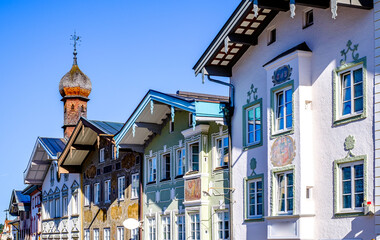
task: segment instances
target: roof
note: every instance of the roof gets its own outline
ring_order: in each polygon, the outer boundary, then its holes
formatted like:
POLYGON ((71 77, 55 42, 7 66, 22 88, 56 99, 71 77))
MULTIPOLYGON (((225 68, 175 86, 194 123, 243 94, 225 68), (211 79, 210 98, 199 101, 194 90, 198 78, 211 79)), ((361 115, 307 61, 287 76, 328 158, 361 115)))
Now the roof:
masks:
POLYGON ((300 44, 280 54, 271 60, 269 61, 265 64, 262 66, 264 67, 277 60, 283 57, 296 51, 303 51, 312 52, 308 45, 304 42, 300 44))
POLYGON ((29 184, 42 185, 44 179, 52 161, 58 159, 58 155, 63 152, 65 146, 66 140, 63 138, 58 138, 38 137, 33 150, 29 161, 25 171, 24 172, 24 183, 29 184))
MULTIPOLYGON (((232 68, 250 47, 257 45, 259 37, 265 29, 280 11, 287 11, 290 9, 289 0, 267 0, 258 1, 258 14, 256 18, 254 13, 252 0, 242 0, 230 17, 205 51, 194 66, 193 69, 196 75, 201 72, 208 75, 232 77, 232 68)), ((355 1, 337 0, 337 4, 341 6, 347 6, 357 8, 369 9, 373 8, 373 1, 369 0, 355 1)), ((297 0, 295 4, 306 6, 325 9, 330 7, 330 0, 297 0)))
MULTIPOLYGON (((115 136, 115 140, 116 144, 125 148, 129 148, 128 146, 138 146, 139 151, 147 143, 152 136, 159 133, 161 129, 169 117, 173 119, 177 110, 186 111, 193 114, 194 120, 194 124, 201 119, 218 119, 223 121, 224 116, 222 108, 228 101, 228 97, 198 93, 178 91, 177 94, 168 94, 153 90, 149 90, 126 122, 123 127, 115 136)), ((131 148, 135 152, 137 148, 131 148)))
POLYGON ((28 195, 24 195, 21 190, 14 190, 16 195, 16 199, 18 203, 30 203, 30 196, 28 195))
POLYGON ((9 205, 9 213, 13 216, 18 216, 20 211, 29 211, 30 209, 30 196, 28 195, 24 195, 21 190, 13 190, 12 193, 9 205))
POLYGON ((40 188, 39 187, 38 185, 28 185, 22 192, 22 194, 29 195, 29 196, 35 191, 40 188))
POLYGON ((122 128, 123 124, 124 123, 113 122, 103 121, 91 120, 87 120, 88 122, 92 124, 99 129, 105 133, 103 134, 109 134, 113 135, 117 133, 122 128))

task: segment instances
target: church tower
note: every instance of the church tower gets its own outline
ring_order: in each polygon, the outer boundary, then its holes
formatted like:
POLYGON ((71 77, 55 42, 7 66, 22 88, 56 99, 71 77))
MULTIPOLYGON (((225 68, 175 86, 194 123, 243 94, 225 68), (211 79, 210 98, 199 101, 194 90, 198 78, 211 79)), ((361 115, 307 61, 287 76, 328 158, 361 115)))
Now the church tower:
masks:
POLYGON ((64 133, 64 138, 69 139, 80 117, 87 118, 87 102, 90 101, 88 97, 92 89, 92 85, 90 80, 79 68, 77 62, 77 56, 76 45, 80 38, 74 33, 72 37, 73 42, 74 40, 73 65, 70 71, 64 75, 60 81, 59 85, 59 89, 64 105, 64 123, 63 127, 64 133))

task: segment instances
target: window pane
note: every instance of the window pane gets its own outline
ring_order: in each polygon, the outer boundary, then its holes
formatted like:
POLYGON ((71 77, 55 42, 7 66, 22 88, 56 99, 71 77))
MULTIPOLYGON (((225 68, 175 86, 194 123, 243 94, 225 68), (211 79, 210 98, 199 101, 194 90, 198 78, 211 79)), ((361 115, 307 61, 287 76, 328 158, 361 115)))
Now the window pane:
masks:
POLYGON ((288 116, 286 118, 286 128, 291 128, 292 126, 292 115, 288 116))
POLYGON ((277 98, 278 96, 278 104, 279 106, 283 106, 284 105, 283 98, 283 93, 281 92, 282 93, 278 93, 277 98))
POLYGON ((355 112, 362 111, 363 109, 363 98, 358 98, 357 100, 356 98, 354 102, 355 106, 355 112))
POLYGON ((360 193, 364 191, 363 184, 363 179, 359 179, 361 180, 355 180, 355 193, 360 193))
POLYGON ((343 113, 341 114, 346 115, 351 113, 351 103, 350 101, 343 104, 343 113))
POLYGON ((351 181, 344 181, 343 184, 343 194, 350 194, 351 192, 351 181))
POLYGON ((363 74, 362 69, 357 69, 359 70, 355 70, 353 73, 354 77, 354 83, 362 82, 363 80, 363 74))
POLYGON ((259 129, 260 130, 255 131, 255 141, 261 141, 261 130, 259 129))
POLYGON ((284 107, 282 106, 280 106, 278 112, 278 117, 283 117, 284 115, 284 107))
POLYGON ((351 85, 351 75, 349 74, 347 74, 343 76, 343 86, 346 87, 350 87, 351 85))
POLYGON ((360 83, 354 86, 354 97, 358 97, 363 96, 363 85, 364 84, 360 83))
POLYGON ((356 194, 355 197, 355 207, 362 207, 362 203, 364 202, 364 194, 356 194))
POLYGON ((286 105, 286 115, 291 115, 292 113, 292 102, 288 103, 286 105))
POLYGON ((250 143, 254 142, 254 137, 253 139, 254 133, 252 132, 248 134, 248 143, 250 143))
POLYGON ((253 121, 254 117, 254 114, 253 109, 250 109, 248 112, 248 121, 253 121))
POLYGON ((291 102, 292 100, 292 89, 290 89, 286 91, 285 94, 286 102, 291 102))
POLYGON ((343 180, 347 180, 351 179, 351 168, 349 167, 344 167, 342 168, 343 180))
POLYGON ((287 185, 290 186, 288 185, 293 185, 293 174, 291 173, 287 175, 287 185))
POLYGON ((288 202, 287 200, 287 209, 288 211, 292 211, 293 209, 293 201, 291 198, 288 202))
POLYGON ((343 197, 343 208, 351 208, 351 195, 346 195, 344 196, 343 197))
POLYGON ((355 178, 362 178, 363 176, 363 165, 361 164, 359 165, 355 165, 354 168, 355 174, 355 178))
POLYGON ((343 91, 343 101, 347 101, 351 99, 351 89, 349 86, 347 89, 346 87, 343 91))
POLYGON ((279 130, 284 129, 284 119, 282 118, 280 119, 279 120, 279 130))

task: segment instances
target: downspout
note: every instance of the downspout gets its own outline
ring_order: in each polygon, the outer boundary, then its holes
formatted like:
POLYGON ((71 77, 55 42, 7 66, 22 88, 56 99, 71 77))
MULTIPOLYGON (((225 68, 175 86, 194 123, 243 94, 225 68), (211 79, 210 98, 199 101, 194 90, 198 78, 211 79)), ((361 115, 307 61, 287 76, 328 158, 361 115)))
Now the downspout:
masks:
MULTIPOLYGON (((222 81, 221 80, 213 79, 208 75, 207 76, 209 81, 219 84, 224 85, 229 87, 230 103, 230 104, 224 111, 225 113, 228 130, 228 137, 229 143, 228 141, 229 153, 229 162, 228 166, 229 172, 229 186, 232 190, 233 189, 232 180, 233 176, 232 171, 232 129, 231 125, 232 121, 231 122, 232 118, 234 112, 235 88, 233 84, 222 81)), ((229 211, 230 225, 230 239, 234 239, 233 230, 233 203, 234 203, 232 191, 230 191, 230 197, 229 195, 230 201, 229 211)))

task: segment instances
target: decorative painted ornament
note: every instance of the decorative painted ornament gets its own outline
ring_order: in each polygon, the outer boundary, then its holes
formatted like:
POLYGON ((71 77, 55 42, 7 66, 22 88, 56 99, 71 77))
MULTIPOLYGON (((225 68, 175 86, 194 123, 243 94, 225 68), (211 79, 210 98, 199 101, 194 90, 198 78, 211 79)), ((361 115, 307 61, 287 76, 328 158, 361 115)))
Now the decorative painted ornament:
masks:
POLYGON ((274 75, 272 77, 272 81, 274 85, 280 84, 284 82, 289 80, 291 76, 292 72, 292 67, 291 69, 290 65, 285 65, 278 68, 278 69, 274 71, 274 75))
POLYGON ((282 167, 291 164, 296 154, 295 153, 295 145, 293 139, 289 136, 282 136, 278 138, 277 138, 273 144, 271 150, 271 161, 273 166, 276 167, 282 167))
POLYGON ((341 65, 345 64, 347 60, 347 56, 350 51, 351 53, 352 60, 357 61, 359 58, 359 53, 356 53, 356 52, 358 49, 359 44, 354 44, 352 48, 352 41, 350 40, 349 39, 346 45, 347 48, 342 50, 341 51, 341 56, 344 57, 344 58, 340 60, 341 65))
POLYGON ((252 171, 251 175, 250 176, 256 175, 255 170, 257 166, 257 162, 255 158, 252 158, 250 162, 250 167, 252 171))

